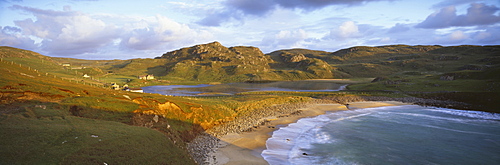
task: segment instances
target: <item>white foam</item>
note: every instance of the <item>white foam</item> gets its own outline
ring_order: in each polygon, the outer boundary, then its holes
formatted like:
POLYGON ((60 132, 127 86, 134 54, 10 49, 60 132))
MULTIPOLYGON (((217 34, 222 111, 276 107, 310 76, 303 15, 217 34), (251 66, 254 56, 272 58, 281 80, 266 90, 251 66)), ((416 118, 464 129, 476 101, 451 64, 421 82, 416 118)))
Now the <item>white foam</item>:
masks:
POLYGON ((294 164, 300 165, 305 164, 357 164, 354 162, 345 162, 334 156, 326 158, 318 156, 311 150, 317 145, 325 144, 334 145, 337 143, 341 144, 343 141, 335 141, 335 135, 322 130, 328 124, 337 122, 342 123, 344 121, 362 121, 368 119, 363 117, 367 115, 381 119, 381 121, 393 122, 405 124, 417 124, 423 127, 428 127, 443 130, 471 134, 478 134, 482 135, 495 136, 495 134, 483 133, 472 130, 463 130, 456 128, 440 126, 439 122, 452 121, 456 123, 475 123, 484 121, 497 123, 500 119, 500 114, 487 112, 459 110, 442 108, 427 108, 415 105, 404 105, 402 106, 397 106, 370 108, 352 110, 325 114, 312 118, 304 118, 297 121, 297 123, 293 123, 274 132, 271 138, 268 139, 266 144, 267 149, 262 152, 262 155, 269 164, 289 165, 294 164), (421 113, 421 109, 429 110, 428 113, 421 113), (426 123, 421 119, 429 119, 430 123, 426 123), (419 112, 414 111, 414 108, 419 109, 419 112), (435 112, 439 113, 436 115, 431 115, 435 112), (420 121, 415 123, 412 121, 420 121))
POLYGON ((266 145, 267 149, 262 152, 262 156, 271 164, 291 164, 289 159, 295 159, 298 157, 304 156, 300 148, 310 148, 311 142, 326 142, 330 140, 329 136, 325 134, 315 134, 320 128, 322 126, 330 121, 327 116, 322 115, 312 118, 304 118, 299 120, 295 123, 290 123, 287 127, 283 127, 273 133, 273 136, 267 140, 266 145))
MULTIPOLYGON (((442 120, 458 122, 460 123, 461 122, 474 121, 477 119, 463 119, 451 117, 446 117, 431 115, 422 114, 408 113, 398 113, 394 112, 393 114, 397 114, 401 115, 417 117, 425 119, 442 120)), ((410 123, 404 122, 407 124, 412 124, 410 123)))
POLYGON ((377 108, 373 108, 359 109, 351 111, 346 111, 331 113, 310 118, 304 118, 299 120, 295 123, 290 124, 286 127, 283 127, 273 133, 272 137, 266 141, 266 145, 267 149, 262 152, 263 158, 271 164, 309 164, 313 163, 314 157, 309 155, 305 156, 305 150, 312 148, 311 144, 317 144, 332 143, 332 137, 324 132, 320 128, 329 123, 341 121, 347 119, 351 119, 367 115, 373 111, 386 107, 379 107, 377 108))
POLYGON ((430 108, 429 110, 437 112, 445 113, 453 115, 462 116, 472 118, 481 119, 496 120, 500 120, 500 113, 494 113, 479 111, 473 111, 461 110, 442 108, 430 108))

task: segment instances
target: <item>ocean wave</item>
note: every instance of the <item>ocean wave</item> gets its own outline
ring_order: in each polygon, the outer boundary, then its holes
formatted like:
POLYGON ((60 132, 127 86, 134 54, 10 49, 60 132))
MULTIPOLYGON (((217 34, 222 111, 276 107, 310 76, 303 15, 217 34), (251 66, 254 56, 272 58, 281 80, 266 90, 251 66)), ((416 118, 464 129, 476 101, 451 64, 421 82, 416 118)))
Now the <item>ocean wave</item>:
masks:
MULTIPOLYGON (((457 118, 457 116, 438 116, 435 114, 428 114, 408 113, 400 113, 394 112, 393 114, 397 115, 401 115, 402 118, 407 117, 405 118, 410 118, 414 117, 418 118, 422 120, 430 120, 436 122, 454 122, 458 123, 471 122, 477 122, 485 119, 480 118, 457 118)), ((406 123, 406 124, 410 124, 412 123, 402 121, 401 124, 406 123)), ((420 124, 418 123, 413 123, 416 124, 420 124)))
MULTIPOLYGON (((341 157, 332 156, 324 157, 316 155, 314 148, 319 146, 341 144, 343 140, 337 139, 335 134, 326 132, 323 128, 334 126, 347 126, 342 124, 346 121, 350 123, 356 123, 373 122, 371 120, 384 123, 379 126, 376 124, 372 126, 380 127, 387 126, 387 124, 393 123, 397 125, 403 124, 410 125, 414 128, 423 127, 455 132, 461 133, 483 135, 490 137, 499 137, 498 131, 494 131, 498 126, 500 118, 500 114, 484 112, 470 111, 441 108, 432 108, 415 105, 404 105, 400 106, 396 106, 369 108, 338 112, 331 113, 311 118, 305 118, 280 129, 274 132, 272 137, 266 142, 267 149, 262 152, 263 158, 271 164, 358 164, 354 161, 345 162, 341 157), (478 125, 484 126, 484 120, 492 122, 494 126, 490 128, 494 132, 478 132, 473 129, 463 129, 450 126, 449 123, 461 124, 478 125)), ((357 131, 351 129, 348 131, 357 131)))
POLYGON ((283 127, 277 130, 273 134, 273 136, 266 141, 266 145, 267 149, 262 152, 262 155, 266 161, 267 161, 271 164, 283 164, 283 162, 290 162, 290 158, 294 158, 300 154, 293 154, 293 152, 297 151, 296 147, 298 146, 311 145, 310 140, 316 139, 313 137, 307 137, 311 135, 308 132, 314 131, 314 128, 318 128, 328 122, 328 118, 324 116, 319 116, 314 118, 306 118, 298 120, 296 123, 289 124, 287 127, 283 127), (303 140, 304 138, 309 140, 303 140))
MULTIPOLYGON (((337 122, 344 120, 350 120, 371 114, 374 111, 387 108, 388 107, 378 107, 376 108, 371 108, 361 109, 331 113, 310 118, 304 118, 299 120, 295 123, 290 124, 286 127, 282 127, 274 132, 272 137, 266 141, 266 150, 263 151, 261 155, 271 164, 314 164, 313 161, 316 160, 313 156, 309 156, 306 151, 312 148, 311 144, 321 144, 334 142, 329 134, 320 130, 326 124, 337 122)), ((331 162, 338 162, 334 164, 345 164, 338 160, 332 158, 331 162)))
POLYGON ((479 111, 474 111, 460 110, 444 108, 430 108, 427 110, 438 112, 449 114, 453 115, 466 117, 478 119, 496 120, 500 120, 500 113, 495 113, 479 111))
POLYGON ((450 131, 454 132, 470 134, 486 135, 491 136, 500 136, 500 135, 493 134, 489 133, 485 133, 472 131, 461 130, 457 129, 447 128, 445 127, 432 125, 424 124, 425 125, 421 125, 419 126, 425 127, 432 128, 440 130, 450 131))

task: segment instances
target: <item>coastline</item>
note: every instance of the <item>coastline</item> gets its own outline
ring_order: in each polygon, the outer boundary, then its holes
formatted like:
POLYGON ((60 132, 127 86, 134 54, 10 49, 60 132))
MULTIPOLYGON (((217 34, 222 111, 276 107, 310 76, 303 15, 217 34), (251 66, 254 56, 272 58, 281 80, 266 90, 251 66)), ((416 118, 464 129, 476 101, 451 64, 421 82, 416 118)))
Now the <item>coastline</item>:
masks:
MULTIPOLYGON (((196 160, 200 164, 268 164, 260 154, 266 147, 266 142, 271 136, 274 131, 291 123, 295 123, 302 118, 314 117, 328 112, 343 111, 348 110, 346 106, 330 100, 317 100, 315 101, 301 104, 283 105, 271 108, 271 112, 276 112, 275 114, 247 116, 254 122, 250 122, 244 118, 234 120, 234 122, 227 123, 223 126, 217 127, 198 137, 190 143, 189 147, 192 155, 196 160), (277 113, 276 109, 286 110, 277 113)), ((408 105, 409 104, 397 101, 362 101, 358 102, 349 102, 350 109, 366 108, 388 106, 408 105)))

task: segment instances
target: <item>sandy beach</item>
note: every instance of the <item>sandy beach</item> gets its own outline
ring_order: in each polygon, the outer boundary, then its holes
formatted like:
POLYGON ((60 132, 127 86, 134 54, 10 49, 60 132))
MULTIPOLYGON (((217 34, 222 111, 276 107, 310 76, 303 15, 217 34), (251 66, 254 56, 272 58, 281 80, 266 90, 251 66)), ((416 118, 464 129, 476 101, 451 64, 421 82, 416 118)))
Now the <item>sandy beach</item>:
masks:
MULTIPOLYGON (((209 158, 206 163, 211 164, 225 164, 229 165, 238 164, 238 165, 245 164, 268 164, 261 156, 262 151, 266 148, 266 140, 271 137, 272 132, 288 124, 293 123, 302 118, 318 116, 328 112, 348 110, 346 106, 341 104, 315 104, 317 105, 310 106, 306 108, 300 109, 302 113, 285 117, 276 118, 276 117, 266 118, 269 122, 256 128, 252 132, 230 133, 219 138, 220 140, 211 153, 209 153, 209 158)), ((357 102, 349 103, 350 109, 390 106, 407 105, 407 104, 401 102, 391 101, 373 102, 370 101, 366 102, 357 102)))

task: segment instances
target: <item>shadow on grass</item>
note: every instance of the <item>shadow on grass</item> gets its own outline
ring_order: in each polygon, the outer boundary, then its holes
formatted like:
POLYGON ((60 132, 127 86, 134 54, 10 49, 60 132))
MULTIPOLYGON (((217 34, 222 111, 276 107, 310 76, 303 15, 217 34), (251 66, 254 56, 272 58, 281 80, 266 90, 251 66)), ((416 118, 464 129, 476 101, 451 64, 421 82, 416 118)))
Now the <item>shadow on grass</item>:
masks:
POLYGON ((0 105, 1 112, 0 117, 0 148, 0 164, 131 164, 195 164, 186 149, 186 143, 194 138, 198 132, 204 131, 199 125, 176 120, 172 120, 153 116, 135 115, 131 113, 105 111, 72 105, 61 105, 56 103, 40 102, 20 102, 0 105))

